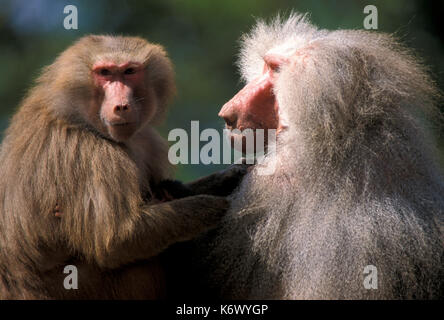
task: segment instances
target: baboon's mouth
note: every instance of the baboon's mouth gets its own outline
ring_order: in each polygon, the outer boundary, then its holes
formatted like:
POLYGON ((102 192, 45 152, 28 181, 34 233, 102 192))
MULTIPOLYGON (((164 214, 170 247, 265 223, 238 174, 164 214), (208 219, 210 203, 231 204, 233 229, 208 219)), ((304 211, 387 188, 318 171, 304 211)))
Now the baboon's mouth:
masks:
POLYGON ((133 124, 133 122, 118 122, 114 123, 109 123, 110 126, 117 127, 122 127, 127 126, 133 124))
POLYGON ((229 119, 224 119, 225 121, 225 128, 229 130, 233 130, 237 128, 237 120, 230 121, 229 119))

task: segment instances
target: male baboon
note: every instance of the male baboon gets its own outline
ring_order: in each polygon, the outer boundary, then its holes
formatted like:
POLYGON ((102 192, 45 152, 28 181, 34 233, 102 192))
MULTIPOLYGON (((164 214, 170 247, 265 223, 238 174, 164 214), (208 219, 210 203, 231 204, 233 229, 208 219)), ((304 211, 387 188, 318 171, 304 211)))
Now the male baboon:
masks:
POLYGON ((232 206, 215 235, 205 238, 197 251, 206 267, 208 283, 224 298, 281 299, 417 299, 443 298, 444 268, 443 252, 444 198, 443 177, 433 153, 432 143, 420 119, 421 115, 440 117, 436 106, 437 90, 422 66, 410 51, 388 34, 356 30, 327 31, 318 29, 309 23, 304 16, 294 14, 287 20, 276 19, 269 24, 260 21, 250 34, 243 36, 239 67, 247 86, 222 108, 220 115, 226 119, 228 128, 261 128, 278 130, 276 151, 266 156, 265 165, 272 163, 277 166, 273 175, 260 175, 257 166, 246 176, 232 200, 232 206), (363 270, 369 265, 375 266, 377 271, 377 289, 365 289, 366 275, 363 270), (253 117, 264 108, 268 116, 253 117), (274 98, 269 100, 270 89, 274 98))

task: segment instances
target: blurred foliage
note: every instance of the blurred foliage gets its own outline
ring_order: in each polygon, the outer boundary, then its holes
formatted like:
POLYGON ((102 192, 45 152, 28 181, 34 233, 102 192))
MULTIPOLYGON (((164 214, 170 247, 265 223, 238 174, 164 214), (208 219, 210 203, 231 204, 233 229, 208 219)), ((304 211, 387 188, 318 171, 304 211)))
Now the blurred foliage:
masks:
MULTIPOLYGON (((279 12, 287 14, 291 11, 309 12, 314 23, 323 28, 332 29, 361 29, 364 17, 363 8, 369 3, 378 7, 379 31, 395 33, 408 45, 416 49, 429 66, 440 88, 444 87, 444 34, 439 31, 441 16, 444 12, 442 1, 400 0, 383 1, 353 0, 334 1, 290 0, 234 0, 216 1, 204 0, 174 1, 98 0, 94 1, 18 0, 10 1, 0 0, 0 132, 6 128, 9 118, 30 86, 42 67, 52 62, 57 55, 76 39, 85 34, 96 33, 138 35, 165 46, 175 65, 177 75, 178 93, 167 120, 160 130, 164 137, 173 128, 183 128, 189 132, 191 120, 199 120, 201 129, 209 127, 222 128, 223 122, 216 116, 219 109, 241 86, 235 64, 239 36, 250 29, 256 18, 271 18, 279 12), (79 30, 65 30, 63 26, 63 8, 69 4, 77 5, 79 17, 79 30)), ((188 180, 219 169, 217 165, 181 165, 177 173, 179 179, 188 180)))

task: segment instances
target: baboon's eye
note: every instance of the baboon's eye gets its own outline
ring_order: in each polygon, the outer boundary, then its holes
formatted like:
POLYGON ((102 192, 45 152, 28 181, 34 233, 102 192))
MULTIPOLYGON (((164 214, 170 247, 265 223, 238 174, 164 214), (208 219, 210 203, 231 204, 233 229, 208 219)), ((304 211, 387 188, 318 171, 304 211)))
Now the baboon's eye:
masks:
POLYGON ((100 75, 105 76, 111 75, 111 71, 107 69, 104 68, 100 70, 100 75))
POLYGON ((127 68, 124 72, 124 74, 133 74, 137 71, 133 68, 127 68))

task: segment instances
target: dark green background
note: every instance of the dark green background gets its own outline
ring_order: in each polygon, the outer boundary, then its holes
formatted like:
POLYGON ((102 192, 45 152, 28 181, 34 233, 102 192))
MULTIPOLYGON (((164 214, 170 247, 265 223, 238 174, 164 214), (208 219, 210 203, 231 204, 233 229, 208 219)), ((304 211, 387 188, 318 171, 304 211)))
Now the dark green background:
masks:
MULTIPOLYGON (((240 35, 252 26, 256 17, 270 18, 279 12, 286 14, 293 10, 310 13, 312 22, 323 28, 334 29, 348 28, 357 29, 363 28, 363 8, 369 4, 377 5, 379 16, 379 30, 397 34, 408 45, 415 48, 430 67, 436 81, 443 89, 444 81, 444 35, 438 32, 438 25, 443 18, 443 1, 399 0, 382 1, 354 0, 331 1, 287 0, 227 0, 221 1, 199 0, 177 1, 129 1, 117 0, 73 1, 21 0, 17 1, 0 1, 0 132, 4 130, 10 117, 41 68, 49 63, 75 39, 85 34, 100 33, 138 35, 165 46, 174 62, 177 74, 178 94, 170 111, 167 122, 159 129, 166 138, 169 129, 178 128, 190 129, 190 120, 200 120, 201 131, 205 127, 222 128, 223 123, 217 116, 218 110, 241 86, 234 63, 240 35), (77 5, 79 15, 79 30, 65 30, 63 26, 63 7, 69 4, 77 5)), ((179 179, 188 180, 216 170, 221 166, 181 165, 177 172, 179 179)))

